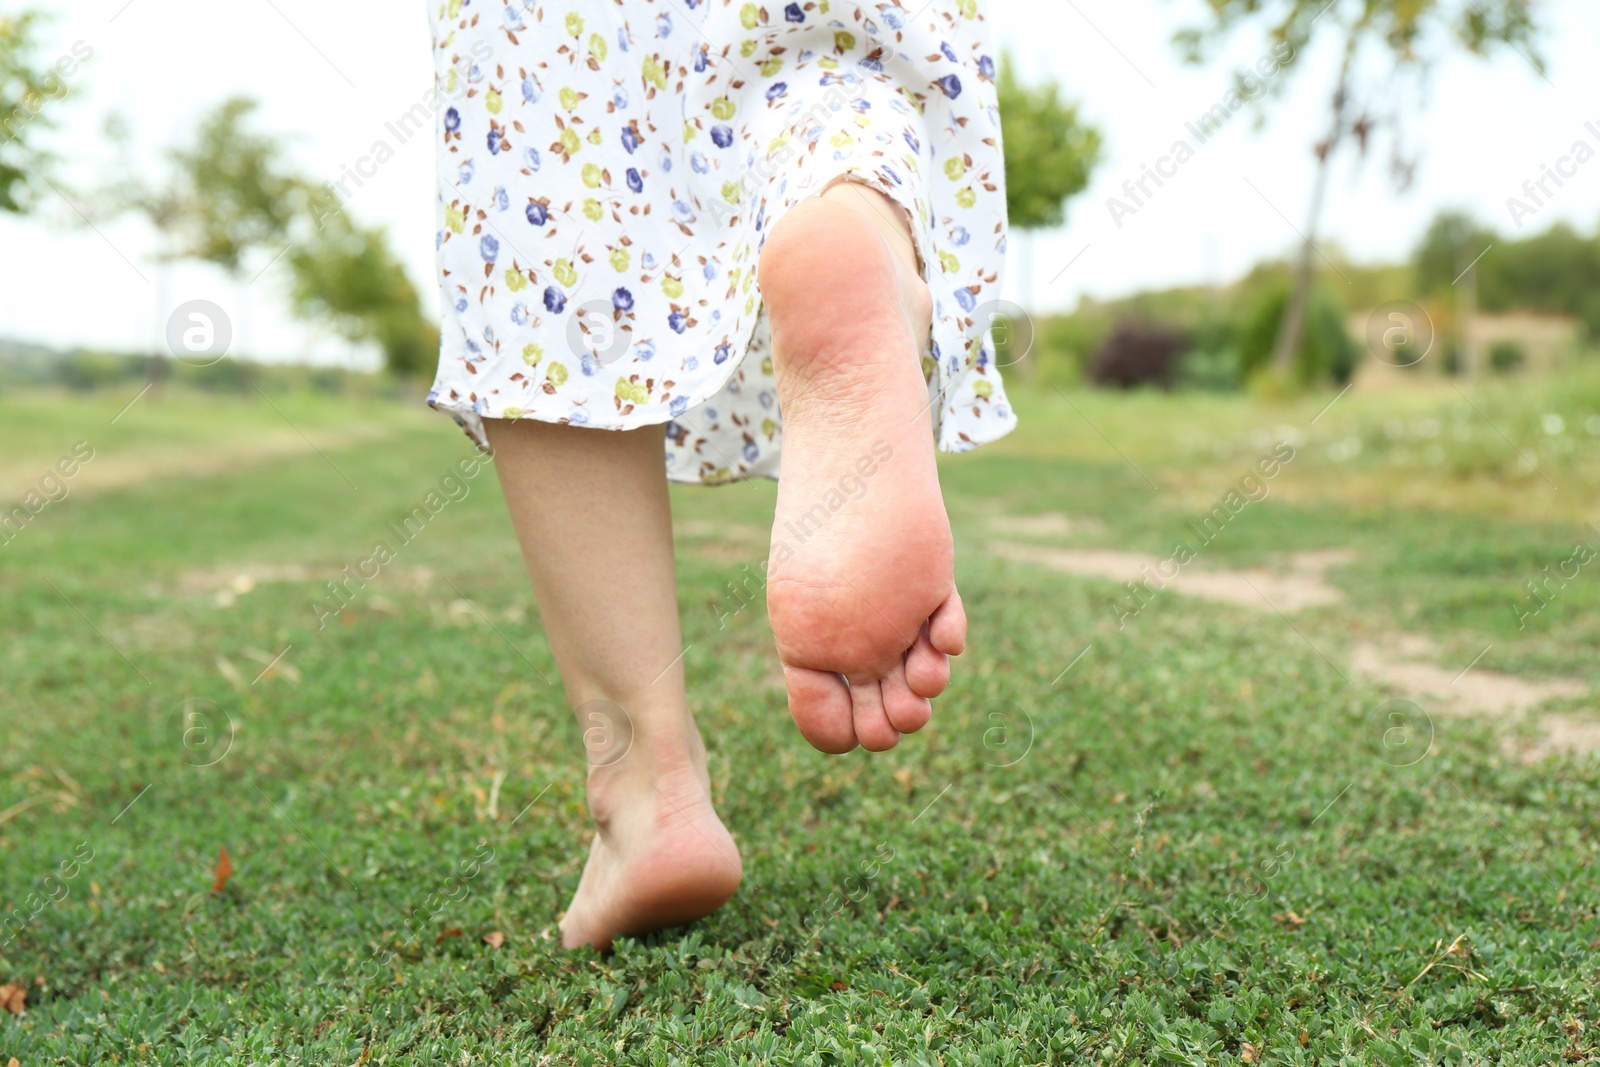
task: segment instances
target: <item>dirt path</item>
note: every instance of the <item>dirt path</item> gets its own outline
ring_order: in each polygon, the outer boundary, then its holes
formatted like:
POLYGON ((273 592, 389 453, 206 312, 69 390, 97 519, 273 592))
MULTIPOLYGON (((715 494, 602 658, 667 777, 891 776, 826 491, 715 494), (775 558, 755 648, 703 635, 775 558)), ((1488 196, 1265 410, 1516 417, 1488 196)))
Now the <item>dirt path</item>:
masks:
MULTIPOLYGON (((368 426, 334 431, 312 430, 302 435, 289 426, 250 439, 224 443, 197 443, 191 448, 163 447, 159 450, 121 452, 106 443, 96 446, 95 455, 66 482, 69 496, 102 492, 166 478, 210 475, 321 451, 330 453, 358 444, 388 438, 396 431, 388 426, 368 426)), ((0 464, 0 503, 10 506, 19 502, 28 492, 38 491, 40 479, 51 467, 49 461, 16 461, 0 464)))
POLYGON ((1205 568, 1198 562, 1182 567, 1174 577, 1162 583, 1159 576, 1172 571, 1172 563, 1155 556, 1109 549, 1068 549, 1001 541, 988 544, 989 553, 1011 561, 1037 564, 1065 573, 1122 582, 1151 580, 1156 586, 1179 594, 1261 610, 1277 610, 1290 613, 1344 601, 1343 593, 1327 581, 1327 571, 1354 558, 1353 554, 1342 550, 1306 552, 1286 556, 1281 567, 1273 569, 1224 570, 1205 568))
MULTIPOLYGON (((1344 593, 1328 581, 1328 572, 1357 558, 1353 551, 1342 549, 1301 552, 1282 557, 1275 566, 1237 570, 1209 569, 1196 560, 1162 583, 1158 577, 1172 572, 1172 563, 1155 556, 1104 548, 1071 548, 1006 541, 989 542, 988 553, 1002 559, 1046 567, 1063 573, 1118 582, 1149 582, 1160 590, 1269 613, 1289 613, 1344 602, 1344 593)), ((1580 698, 1590 691, 1584 682, 1574 679, 1533 680, 1475 668, 1451 670, 1438 664, 1439 651, 1433 640, 1413 635, 1396 635, 1360 643, 1351 651, 1350 666, 1355 673, 1417 701, 1428 715, 1444 717, 1473 716, 1516 724, 1551 700, 1580 698)), ((1537 716, 1543 736, 1531 745, 1508 734, 1503 745, 1507 754, 1532 763, 1557 753, 1600 753, 1600 719, 1556 713, 1537 716)), ((1082 520, 1056 516, 996 517, 990 528, 1013 536, 1064 537, 1091 528, 1082 520)))
MULTIPOLYGON (((1363 642, 1352 651, 1351 666, 1356 672, 1417 700, 1430 717, 1471 716, 1515 724, 1551 700, 1580 698, 1589 691, 1586 683, 1573 679, 1531 680, 1512 675, 1473 668, 1455 673, 1429 660, 1437 656, 1437 649, 1426 639, 1397 636, 1379 643, 1363 642)), ((1508 755, 1533 763, 1555 753, 1600 753, 1600 722, 1554 712, 1536 717, 1543 736, 1532 744, 1507 734, 1501 746, 1508 755)))

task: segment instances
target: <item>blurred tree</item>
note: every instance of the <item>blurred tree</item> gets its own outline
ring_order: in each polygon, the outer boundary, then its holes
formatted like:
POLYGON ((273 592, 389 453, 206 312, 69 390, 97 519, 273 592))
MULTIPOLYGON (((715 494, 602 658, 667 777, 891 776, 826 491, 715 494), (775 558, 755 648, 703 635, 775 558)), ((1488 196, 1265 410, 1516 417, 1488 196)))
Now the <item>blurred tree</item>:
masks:
POLYGON ((94 51, 81 40, 49 67, 36 68, 37 32, 45 16, 42 11, 24 9, 14 14, 0 13, 0 136, 0 211, 19 213, 29 208, 34 182, 46 180, 54 157, 38 146, 38 136, 50 127, 50 117, 44 112, 47 100, 66 96, 66 81, 94 51))
POLYGON ((1567 315, 1578 318, 1591 338, 1600 338, 1600 235, 1583 235, 1566 223, 1558 223, 1543 233, 1520 240, 1508 239, 1458 212, 1445 212, 1433 221, 1412 258, 1416 289, 1422 296, 1437 296, 1455 291, 1455 282, 1467 264, 1486 250, 1470 274, 1477 279, 1478 301, 1483 310, 1495 313, 1519 310, 1567 315))
POLYGON ((1469 377, 1477 377, 1481 370, 1482 361, 1476 337, 1476 322, 1480 296, 1479 275, 1476 265, 1493 245, 1495 237, 1478 227, 1470 217, 1462 213, 1444 212, 1432 223, 1423 240, 1416 257, 1416 270, 1419 291, 1432 295, 1450 293, 1456 302, 1455 336, 1450 339, 1451 347, 1460 353, 1460 363, 1469 377))
MULTIPOLYGON (((424 317, 418 295, 380 228, 364 228, 353 222, 333 194, 292 173, 281 160, 284 145, 279 138, 252 130, 249 122, 258 105, 252 99, 237 97, 225 101, 202 118, 193 143, 168 152, 171 170, 163 184, 151 184, 138 177, 129 152, 126 125, 117 119, 108 124, 108 136, 121 147, 120 178, 104 192, 102 200, 114 210, 141 213, 159 234, 160 302, 165 310, 168 266, 176 259, 193 259, 219 266, 240 286, 239 315, 244 316, 251 270, 266 250, 285 257, 291 272, 290 294, 294 313, 303 319, 324 321, 348 341, 377 343, 389 371, 415 375, 437 356, 438 332, 424 317)), ((240 336, 247 338, 248 320, 240 323, 240 336)))
POLYGON ((1420 294, 1433 295, 1452 287, 1465 266, 1461 257, 1467 256, 1467 262, 1497 241, 1497 236, 1479 226, 1468 214, 1454 211, 1444 211, 1431 223, 1413 257, 1417 288, 1420 294))
POLYGON ((203 116, 192 144, 168 150, 169 172, 159 184, 142 179, 134 162, 128 122, 115 114, 106 121, 106 136, 118 149, 117 177, 98 196, 102 211, 140 213, 157 232, 158 330, 163 327, 170 286, 170 264, 177 259, 194 259, 220 267, 233 280, 238 292, 236 309, 241 353, 250 349, 249 283, 252 259, 263 250, 281 251, 302 197, 301 184, 281 165, 282 140, 250 130, 248 122, 259 103, 249 98, 233 96, 203 116))
POLYGON ((174 184, 184 208, 177 216, 176 234, 179 254, 216 265, 237 279, 246 271, 249 258, 256 250, 281 248, 294 215, 299 182, 281 169, 282 142, 277 138, 250 130, 247 123, 259 104, 250 98, 234 97, 224 101, 202 119, 193 145, 169 153, 174 166, 174 184))
MULTIPOLYGON (((1187 60, 1201 62, 1210 48, 1244 25, 1263 27, 1269 42, 1289 44, 1299 56, 1313 39, 1338 38, 1341 58, 1331 98, 1328 132, 1314 147, 1317 165, 1308 219, 1292 289, 1274 347, 1272 363, 1281 375, 1288 378, 1300 347, 1313 285, 1313 260, 1332 158, 1343 145, 1353 142, 1364 157, 1375 134, 1387 125, 1391 134, 1391 171, 1401 188, 1409 187, 1417 162, 1403 154, 1402 99, 1395 83, 1408 74, 1421 84, 1431 69, 1433 51, 1451 40, 1473 56, 1484 56, 1503 44, 1526 56, 1541 76, 1545 67, 1536 47, 1541 31, 1527 0, 1204 0, 1212 18, 1204 25, 1180 31, 1175 40, 1187 60), (1388 81, 1369 76, 1368 52, 1387 60, 1388 81)), ((1292 78, 1282 76, 1271 81, 1267 96, 1283 93, 1292 78)))
POLYGON ((1101 157, 1101 134, 1078 117, 1078 105, 1061 100, 1061 87, 1052 80, 1032 86, 1021 84, 1014 72, 1014 60, 1009 53, 1002 55, 997 84, 1006 172, 1006 200, 1011 230, 1024 235, 1020 292, 1025 304, 1032 305, 1032 231, 1059 225, 1064 221, 1066 201, 1083 190, 1101 157))
POLYGON ((251 130, 249 120, 260 104, 247 97, 231 97, 202 118, 193 145, 171 151, 177 199, 183 206, 176 217, 177 254, 221 267, 235 283, 241 355, 252 346, 249 284, 252 261, 261 252, 281 253, 286 245, 288 229, 295 214, 299 182, 282 169, 283 144, 278 138, 251 130))
POLYGON ((298 235, 287 258, 293 277, 291 291, 294 308, 302 318, 326 321, 347 340, 375 342, 383 351, 386 368, 396 375, 413 376, 426 371, 437 357, 439 344, 438 328, 424 316, 417 291, 390 248, 384 229, 361 227, 336 206, 324 211, 327 191, 317 190, 312 194, 314 225, 305 219, 303 235, 298 235))
POLYGON ((170 310, 172 262, 179 257, 177 233, 181 218, 190 210, 187 192, 175 182, 160 186, 150 184, 140 177, 134 158, 131 127, 123 115, 113 112, 104 119, 103 135, 115 152, 115 162, 109 171, 116 176, 91 197, 91 213, 97 215, 136 214, 143 217, 156 233, 153 331, 147 373, 151 382, 159 384, 165 377, 165 319, 170 310))
MULTIPOLYGON (((1345 325, 1344 309, 1325 287, 1313 287, 1309 301, 1306 328, 1296 350, 1287 380, 1301 387, 1310 387, 1330 381, 1343 386, 1352 378, 1361 350, 1350 337, 1345 325)), ((1269 365, 1275 354, 1275 342, 1280 333, 1285 309, 1292 297, 1292 287, 1281 285, 1263 295, 1243 325, 1238 340, 1239 373, 1242 380, 1248 381, 1269 365)))

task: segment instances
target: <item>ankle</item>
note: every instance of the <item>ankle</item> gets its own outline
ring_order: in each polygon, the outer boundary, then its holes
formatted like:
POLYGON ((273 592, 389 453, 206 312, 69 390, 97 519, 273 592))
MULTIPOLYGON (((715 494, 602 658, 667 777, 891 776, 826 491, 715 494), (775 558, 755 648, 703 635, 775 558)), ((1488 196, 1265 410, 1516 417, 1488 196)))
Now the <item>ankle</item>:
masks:
POLYGON ((704 748, 692 718, 685 712, 680 716, 654 716, 643 722, 630 722, 627 736, 614 738, 603 753, 590 748, 586 784, 591 810, 598 821, 622 810, 653 806, 662 802, 663 795, 677 804, 699 799, 707 795, 704 748))

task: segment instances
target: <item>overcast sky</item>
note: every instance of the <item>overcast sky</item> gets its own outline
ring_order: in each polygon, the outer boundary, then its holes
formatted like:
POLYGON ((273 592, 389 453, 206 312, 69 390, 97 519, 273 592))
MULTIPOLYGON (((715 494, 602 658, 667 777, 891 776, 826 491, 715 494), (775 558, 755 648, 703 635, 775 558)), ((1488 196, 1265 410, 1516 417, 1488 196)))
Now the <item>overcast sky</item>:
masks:
MULTIPOLYGON (((1107 200, 1168 153, 1194 119, 1221 100, 1231 84, 1227 63, 1193 69, 1178 62, 1170 37, 1201 8, 1197 0, 990 0, 995 33, 1027 77, 1054 76, 1106 136, 1106 157, 1089 190, 1070 205, 1067 225, 1034 241, 1034 298, 1038 307, 1069 309, 1084 293, 1103 298, 1166 285, 1228 280, 1265 256, 1283 254, 1304 222, 1311 186, 1311 145, 1324 129, 1333 60, 1326 48, 1298 57, 1285 74, 1291 91, 1271 105, 1262 128, 1244 111, 1206 143, 1133 213, 1114 218, 1107 200)), ((298 0, 73 0, 46 31, 48 57, 92 49, 64 99, 47 103, 68 176, 83 187, 103 175, 112 154, 99 131, 107 111, 122 111, 150 162, 164 145, 187 139, 197 115, 233 93, 260 97, 262 127, 290 135, 297 167, 332 180, 369 148, 430 87, 432 74, 424 3, 361 4, 298 0)), ((1436 67, 1428 100, 1411 104, 1407 148, 1421 162, 1411 191, 1396 193, 1383 157, 1338 163, 1325 222, 1329 237, 1360 261, 1403 258, 1439 207, 1462 206, 1503 231, 1515 230, 1505 201, 1584 139, 1600 150, 1600 67, 1591 54, 1600 37, 1600 6, 1584 0, 1550 0, 1547 78, 1521 55, 1504 48, 1488 62, 1452 57, 1436 67)), ((234 286, 202 267, 176 269, 170 294, 159 294, 150 235, 131 220, 86 231, 68 205, 52 194, 36 220, 0 219, 0 336, 125 349, 149 342, 172 305, 200 296, 225 306, 267 358, 344 359, 348 348, 324 332, 286 320, 282 264, 267 266, 243 303, 234 286)), ((419 137, 406 143, 351 202, 358 218, 385 224, 431 308, 433 301, 432 141, 419 137)), ((1600 159, 1580 168, 1526 226, 1529 234, 1561 218, 1587 229, 1600 222, 1600 159)), ((1250 62, 1263 50, 1261 41, 1243 37, 1229 55, 1250 62)))

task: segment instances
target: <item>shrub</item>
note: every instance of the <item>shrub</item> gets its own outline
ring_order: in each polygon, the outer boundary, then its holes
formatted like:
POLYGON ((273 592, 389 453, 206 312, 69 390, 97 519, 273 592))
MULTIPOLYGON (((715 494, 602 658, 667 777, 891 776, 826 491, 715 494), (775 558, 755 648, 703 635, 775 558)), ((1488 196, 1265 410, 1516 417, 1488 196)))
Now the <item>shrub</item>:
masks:
MULTIPOLYGON (((1312 291, 1299 351, 1296 356, 1294 378, 1303 385, 1321 384, 1330 380, 1337 384, 1346 384, 1353 375, 1361 351, 1345 329, 1343 310, 1335 299, 1323 289, 1317 288, 1312 291)), ((1266 369, 1270 363, 1289 300, 1288 287, 1277 287, 1265 294, 1239 334, 1239 371, 1241 379, 1249 379, 1266 369)))
POLYGON ((122 356, 78 350, 55 359, 52 369, 54 378, 67 388, 79 391, 89 391, 131 380, 143 375, 145 368, 142 361, 122 356))
POLYGON ((1078 385, 1083 379, 1094 351, 1103 335, 1098 327, 1081 314, 1035 317, 1033 347, 1028 359, 1034 365, 1035 379, 1042 387, 1078 385))
POLYGON ((1088 378, 1097 385, 1118 387, 1126 389, 1144 385, 1156 385, 1169 389, 1174 383, 1179 357, 1190 350, 1191 344, 1187 336, 1133 319, 1127 319, 1119 323, 1109 339, 1096 351, 1088 371, 1088 378))
POLYGON ((1525 353, 1521 345, 1512 340, 1502 340, 1492 345, 1489 355, 1490 368, 1497 373, 1506 373, 1522 367, 1526 361, 1525 353))

